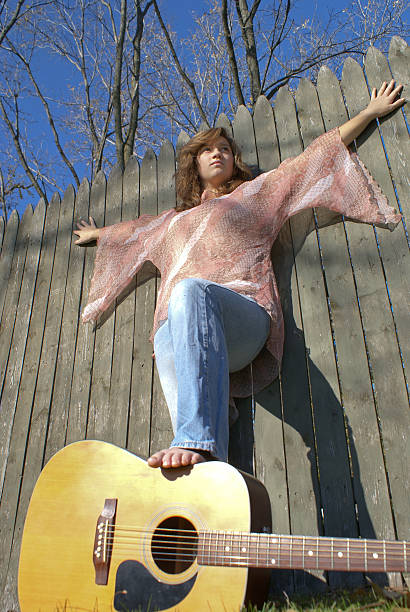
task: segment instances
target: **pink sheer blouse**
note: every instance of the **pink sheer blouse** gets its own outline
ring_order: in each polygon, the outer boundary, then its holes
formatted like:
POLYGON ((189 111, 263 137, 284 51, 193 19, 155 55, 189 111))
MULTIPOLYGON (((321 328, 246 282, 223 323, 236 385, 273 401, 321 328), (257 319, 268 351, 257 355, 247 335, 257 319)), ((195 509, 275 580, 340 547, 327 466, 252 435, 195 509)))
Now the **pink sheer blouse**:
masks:
POLYGON ((161 284, 155 311, 151 341, 161 322, 167 319, 167 307, 173 287, 183 278, 198 277, 211 280, 252 298, 266 310, 271 319, 270 333, 265 346, 252 364, 253 382, 249 367, 231 375, 231 397, 245 397, 251 395, 252 385, 255 393, 269 384, 278 374, 283 350, 284 328, 279 295, 271 263, 271 248, 283 224, 293 215, 307 208, 324 207, 353 219, 393 229, 402 218, 388 204, 387 200, 356 155, 351 153, 342 142, 337 128, 320 136, 299 156, 287 159, 277 168, 241 185, 229 195, 207 200, 194 208, 178 213, 172 208, 157 216, 146 215, 102 229, 98 243, 93 277, 87 306, 83 310, 83 321, 95 321, 114 301, 127 286, 146 261, 152 262, 161 273, 161 284))

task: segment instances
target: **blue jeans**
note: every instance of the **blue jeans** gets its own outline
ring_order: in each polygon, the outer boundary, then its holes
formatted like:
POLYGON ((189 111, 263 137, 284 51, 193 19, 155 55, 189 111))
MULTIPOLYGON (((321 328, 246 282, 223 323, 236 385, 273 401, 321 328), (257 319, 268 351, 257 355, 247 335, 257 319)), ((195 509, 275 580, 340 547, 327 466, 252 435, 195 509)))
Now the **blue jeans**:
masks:
POLYGON ((264 346, 269 332, 270 318, 266 311, 253 300, 218 284, 199 278, 188 278, 179 282, 173 289, 168 307, 168 319, 157 331, 154 337, 154 347, 156 363, 164 395, 169 409, 175 436, 170 446, 207 450, 218 459, 227 461, 229 436, 229 372, 238 371, 250 363, 264 346))

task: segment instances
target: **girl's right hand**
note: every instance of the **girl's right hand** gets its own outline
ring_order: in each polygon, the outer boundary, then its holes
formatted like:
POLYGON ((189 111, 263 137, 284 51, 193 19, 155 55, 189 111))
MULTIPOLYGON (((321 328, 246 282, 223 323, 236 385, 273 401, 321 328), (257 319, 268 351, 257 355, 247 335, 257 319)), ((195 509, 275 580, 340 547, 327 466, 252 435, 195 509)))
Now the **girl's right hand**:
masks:
POLYGON ((75 244, 80 245, 86 244, 97 240, 101 231, 97 228, 94 219, 91 217, 89 217, 89 224, 85 221, 81 220, 77 225, 77 229, 72 232, 79 237, 75 242, 75 244))

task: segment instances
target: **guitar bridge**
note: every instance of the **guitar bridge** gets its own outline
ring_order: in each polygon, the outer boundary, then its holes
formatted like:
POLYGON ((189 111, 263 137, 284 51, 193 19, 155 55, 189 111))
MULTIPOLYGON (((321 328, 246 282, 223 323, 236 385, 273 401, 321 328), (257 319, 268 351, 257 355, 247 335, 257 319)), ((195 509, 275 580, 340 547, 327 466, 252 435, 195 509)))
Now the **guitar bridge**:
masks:
POLYGON ((95 583, 99 585, 107 585, 112 552, 117 505, 118 499, 105 499, 104 507, 101 514, 97 520, 94 542, 93 553, 93 561, 95 569, 95 583))

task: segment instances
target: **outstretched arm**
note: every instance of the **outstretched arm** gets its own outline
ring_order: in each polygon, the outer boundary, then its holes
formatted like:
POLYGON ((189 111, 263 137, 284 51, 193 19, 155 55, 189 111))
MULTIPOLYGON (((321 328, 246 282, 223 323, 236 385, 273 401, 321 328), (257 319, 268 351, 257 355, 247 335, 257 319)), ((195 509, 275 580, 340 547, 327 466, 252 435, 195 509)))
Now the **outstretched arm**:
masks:
POLYGON ((100 229, 96 227, 95 220, 91 217, 89 217, 89 223, 83 220, 77 223, 77 229, 72 232, 79 237, 75 242, 75 244, 82 245, 95 241, 99 238, 100 234, 100 229))
POLYGON ((358 137, 367 126, 373 119, 387 115, 404 104, 406 100, 403 98, 396 99, 404 85, 394 87, 395 83, 393 79, 389 84, 383 83, 378 92, 375 87, 372 91, 371 99, 367 107, 356 116, 348 121, 339 128, 340 136, 344 144, 348 146, 354 139, 358 137))

